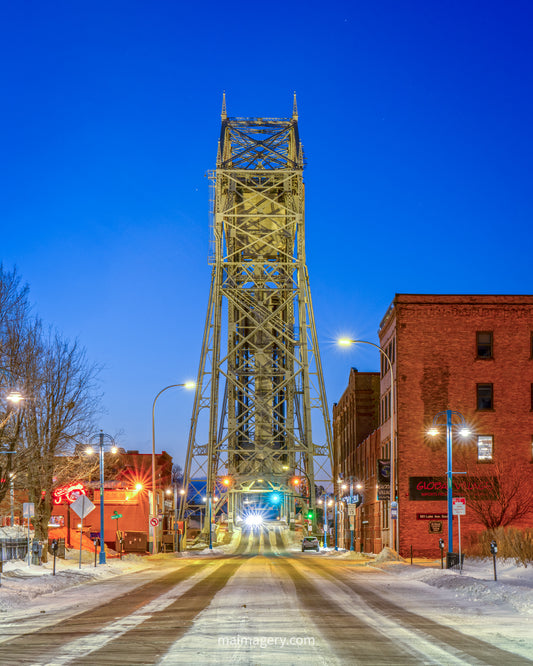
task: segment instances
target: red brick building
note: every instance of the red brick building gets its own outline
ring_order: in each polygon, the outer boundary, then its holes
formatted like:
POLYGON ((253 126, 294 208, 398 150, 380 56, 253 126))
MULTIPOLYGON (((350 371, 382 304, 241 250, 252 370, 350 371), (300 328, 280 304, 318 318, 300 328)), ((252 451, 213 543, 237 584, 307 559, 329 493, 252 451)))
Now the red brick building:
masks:
MULTIPOLYGON (((392 416, 396 424, 399 549, 401 555, 438 556, 440 537, 447 544, 447 524, 446 480, 447 462, 445 426, 439 427, 443 435, 433 438, 426 434, 438 412, 449 409, 461 413, 473 433, 463 441, 454 430, 452 454, 454 472, 466 472, 453 476, 453 497, 466 497, 466 515, 461 518, 462 543, 466 546, 492 524, 497 524, 506 498, 514 497, 504 514, 504 522, 519 508, 533 505, 533 296, 475 295, 417 295, 397 294, 379 328, 380 345, 392 362, 395 392, 394 406, 391 397, 391 371, 382 354, 380 374, 351 371, 349 384, 340 401, 333 407, 334 455, 334 476, 347 486, 350 477, 362 485, 363 502, 355 511, 354 549, 374 553, 390 543, 388 494, 385 489, 378 497, 377 461, 390 459, 392 416)), ((340 502, 339 545, 350 547, 350 533, 346 507, 340 502)), ((514 527, 533 527, 532 511, 509 522, 514 527)), ((457 523, 454 519, 454 548, 457 552, 457 523)))
MULTIPOLYGON (((374 463, 379 454, 379 436, 374 432, 378 424, 379 400, 379 373, 369 372, 361 373, 351 367, 348 385, 338 403, 333 404, 333 478, 342 480, 337 489, 341 498, 349 495, 351 482, 353 491, 362 494, 365 498, 365 506, 357 509, 354 533, 354 546, 361 551, 361 542, 372 540, 372 544, 366 544, 374 550, 373 538, 379 539, 374 546, 381 550, 381 524, 379 502, 377 507, 372 506, 377 502, 376 497, 374 470, 374 463), (364 480, 365 488, 357 488, 358 482, 364 480), (360 528, 363 524, 367 527, 363 535, 360 528)), ((349 549, 351 538, 349 520, 347 514, 346 503, 341 500, 338 504, 338 544, 349 549)))
MULTIPOLYGON (((481 479, 494 490, 494 481, 503 494, 517 492, 517 501, 525 504, 530 501, 533 488, 533 296, 475 295, 417 295, 397 294, 381 323, 379 333, 381 347, 391 352, 396 391, 396 416, 400 554, 407 556, 412 546, 414 554, 433 556, 439 554, 438 541, 442 536, 446 543, 447 519, 446 489, 440 486, 446 475, 446 444, 444 427, 442 437, 431 439, 426 434, 436 414, 447 409, 460 412, 472 429, 473 435, 463 443, 454 435, 453 470, 467 474, 454 476, 454 496, 466 496, 466 515, 461 520, 463 543, 485 529, 482 518, 472 508, 488 506, 479 493, 481 479)), ((390 373, 385 366, 382 371, 380 404, 382 446, 390 439, 390 373)), ((533 526, 532 513, 513 521, 513 526, 533 526)), ((493 493, 492 512, 499 511, 493 493)), ((454 526, 455 550, 458 535, 454 526)))
MULTIPOLYGON (((152 481, 151 471, 152 455, 139 453, 138 451, 123 451, 107 458, 104 486, 104 540, 108 546, 113 547, 116 539, 116 531, 144 534, 148 546, 149 538, 149 521, 151 509, 152 481), (115 519, 110 517, 119 513, 121 518, 115 519)), ((158 539, 160 542, 165 532, 171 531, 173 495, 165 495, 165 491, 171 487, 172 457, 164 451, 155 455, 155 461, 157 496, 157 514, 163 516, 158 529, 158 539)), ((76 526, 80 523, 79 519, 69 507, 71 502, 64 493, 54 501, 51 523, 67 529, 66 540, 75 543, 76 526)), ((100 532, 100 503, 99 480, 93 478, 83 483, 86 494, 96 507, 84 521, 84 531, 87 535, 100 532)), ((76 479, 72 483, 75 487, 80 480, 76 479)), ((68 485, 61 487, 67 491, 68 485)))

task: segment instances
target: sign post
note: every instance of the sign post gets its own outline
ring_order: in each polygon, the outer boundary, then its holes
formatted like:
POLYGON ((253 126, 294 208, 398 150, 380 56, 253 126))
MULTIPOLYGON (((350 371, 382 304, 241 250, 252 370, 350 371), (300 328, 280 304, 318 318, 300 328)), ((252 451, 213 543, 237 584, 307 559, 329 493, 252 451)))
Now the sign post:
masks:
POLYGON ((459 567, 461 574, 462 572, 461 542, 461 522, 460 524, 461 515, 466 515, 466 498, 453 498, 452 503, 453 515, 456 515, 458 518, 458 539, 459 561, 459 567))
POLYGON ((89 499, 86 495, 81 494, 71 505, 72 510, 79 516, 81 520, 80 531, 80 542, 79 563, 79 567, 81 570, 82 535, 83 537, 83 518, 95 509, 95 505, 89 499))
POLYGON ((31 563, 30 542, 30 518, 35 516, 35 506, 33 502, 29 502, 27 503, 23 503, 23 518, 27 518, 27 547, 28 567, 31 563))
POLYGON ((111 520, 115 519, 116 521, 117 519, 116 533, 118 537, 119 543, 119 558, 122 559, 122 541, 121 534, 119 530, 119 519, 123 516, 115 510, 113 514, 112 516, 111 514, 111 520))

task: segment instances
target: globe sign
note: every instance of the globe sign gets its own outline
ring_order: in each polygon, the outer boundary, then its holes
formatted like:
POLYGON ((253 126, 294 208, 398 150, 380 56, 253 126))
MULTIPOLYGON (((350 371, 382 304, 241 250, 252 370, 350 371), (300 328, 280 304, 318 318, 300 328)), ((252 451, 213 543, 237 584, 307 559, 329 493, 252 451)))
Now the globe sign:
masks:
POLYGON ((85 486, 81 483, 74 484, 71 484, 57 488, 52 491, 52 497, 53 503, 57 505, 62 504, 64 500, 66 503, 71 504, 82 495, 86 495, 86 491, 85 486))

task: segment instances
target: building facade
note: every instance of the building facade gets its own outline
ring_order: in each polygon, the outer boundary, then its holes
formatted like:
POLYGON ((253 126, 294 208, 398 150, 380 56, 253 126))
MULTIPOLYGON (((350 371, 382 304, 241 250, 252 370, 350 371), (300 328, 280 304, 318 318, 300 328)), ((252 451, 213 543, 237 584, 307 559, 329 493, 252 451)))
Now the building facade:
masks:
POLYGON ((371 531, 373 541, 375 528, 379 534, 375 534, 381 544, 382 539, 380 524, 380 507, 370 509, 370 504, 376 502, 375 478, 373 474, 374 463, 380 452, 380 442, 376 432, 378 424, 380 380, 379 373, 371 372, 358 372, 356 368, 351 368, 347 387, 339 401, 333 405, 333 478, 337 480, 337 530, 339 546, 350 548, 352 543, 357 550, 363 550, 365 540, 369 540, 371 531), (347 498, 351 495, 365 498, 368 503, 365 507, 358 506, 351 523, 348 515, 347 498), (371 528, 366 515, 363 519, 363 513, 368 514, 372 513, 371 528), (360 530, 363 524, 368 526, 364 535, 360 530))
MULTIPOLYGON (((533 515, 530 511, 533 477, 533 296, 477 295, 419 295, 397 294, 381 324, 379 332, 381 349, 390 350, 395 384, 395 411, 390 408, 391 375, 386 366, 382 367, 380 409, 382 446, 390 442, 391 411, 395 412, 397 449, 396 466, 398 475, 399 553, 435 557, 439 552, 439 537, 446 541, 447 527, 446 480, 447 458, 445 427, 440 426, 441 435, 432 439, 427 433, 436 416, 444 410, 453 410, 455 423, 463 417, 472 433, 462 441, 454 428, 452 452, 453 466, 453 496, 466 498, 466 515, 461 518, 462 539, 466 545, 488 526, 507 521, 514 515, 510 524, 516 527, 533 526, 533 515)), ((454 549, 457 550, 457 523, 454 519, 454 549)))
MULTIPOLYGON (((384 353, 379 374, 351 371, 349 385, 333 411, 335 479, 339 479, 339 499, 349 491, 350 478, 362 488, 362 502, 355 510, 353 544, 356 551, 379 552, 383 546, 398 543, 399 554, 438 557, 440 538, 448 545, 447 467, 448 457, 444 411, 453 410, 452 445, 453 496, 466 500, 466 514, 461 517, 462 547, 471 547, 483 531, 499 526, 533 527, 533 295, 421 295, 397 294, 379 326, 379 345, 391 361, 392 373, 384 353), (398 519, 390 520, 389 494, 379 478, 379 469, 389 460, 396 470, 396 493, 398 519), (458 426, 463 419, 471 434, 461 439, 458 426), (427 433, 435 420, 439 434, 433 438, 427 433), (395 450, 391 452, 391 433, 394 420, 395 450), (392 540, 388 523, 399 538, 392 540)), ((346 504, 339 500, 339 546, 351 547, 351 536, 346 504)), ((458 549, 458 519, 452 517, 454 552, 458 549)))

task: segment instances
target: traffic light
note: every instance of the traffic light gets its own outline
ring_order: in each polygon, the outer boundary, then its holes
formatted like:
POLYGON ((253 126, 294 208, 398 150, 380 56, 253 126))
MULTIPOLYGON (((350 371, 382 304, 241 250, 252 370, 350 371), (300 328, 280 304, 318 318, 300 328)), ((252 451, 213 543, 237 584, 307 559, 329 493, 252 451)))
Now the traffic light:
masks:
POLYGON ((307 512, 306 517, 309 520, 313 520, 314 516, 314 511, 311 509, 310 508, 307 512))
POLYGON ((299 486, 301 481, 300 477, 294 477, 291 479, 291 483, 296 487, 299 486))

